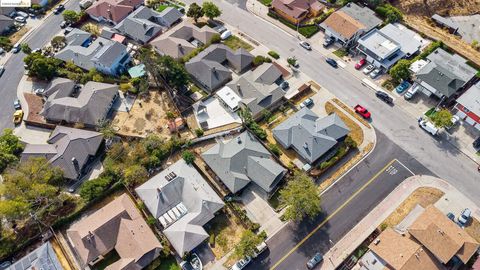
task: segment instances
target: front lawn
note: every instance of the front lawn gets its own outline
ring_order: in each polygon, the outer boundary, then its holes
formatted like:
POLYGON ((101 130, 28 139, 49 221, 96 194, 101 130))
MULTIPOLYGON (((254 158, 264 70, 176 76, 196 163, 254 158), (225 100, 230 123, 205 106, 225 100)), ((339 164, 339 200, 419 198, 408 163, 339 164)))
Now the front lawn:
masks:
POLYGON ((248 51, 249 51, 253 50, 253 46, 252 46, 246 42, 236 36, 232 36, 234 35, 231 36, 223 41, 224 44, 229 47, 233 50, 238 50, 236 49, 242 48, 248 51))
POLYGON ((161 264, 154 270, 181 270, 180 266, 177 263, 174 257, 173 256, 169 256, 169 257, 163 259, 162 257, 161 262, 161 264))
POLYGON ((318 26, 316 25, 309 25, 300 27, 299 28, 298 32, 307 38, 309 38, 311 37, 315 34, 320 30, 318 26))
POLYGON ((342 58, 348 55, 348 53, 346 49, 342 48, 336 50, 332 53, 335 55, 340 58, 342 58))

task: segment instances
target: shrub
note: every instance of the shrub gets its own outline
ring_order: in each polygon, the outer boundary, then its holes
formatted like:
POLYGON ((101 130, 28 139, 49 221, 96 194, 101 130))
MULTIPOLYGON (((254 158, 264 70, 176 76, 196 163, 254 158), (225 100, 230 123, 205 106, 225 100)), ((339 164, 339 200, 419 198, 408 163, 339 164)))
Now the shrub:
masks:
POLYGON ((264 230, 259 233, 259 237, 263 239, 264 242, 267 238, 267 234, 264 230))
POLYGON ((386 5, 381 5, 376 8, 375 12, 385 19, 386 19, 386 23, 392 23, 403 20, 403 15, 400 11, 400 10, 393 6, 389 4, 384 4, 386 5))
POLYGON ((212 247, 216 246, 215 245, 215 234, 212 233, 209 237, 209 245, 212 247))
POLYGON ((264 56, 258 55, 259 56, 255 56, 255 58, 254 58, 252 63, 253 63, 254 66, 258 66, 264 63, 266 59, 264 56))
POLYGON ((182 158, 184 159, 187 164, 191 164, 193 163, 195 159, 195 155, 191 152, 187 150, 185 150, 182 154, 182 158))
POLYGON ((155 224, 156 223, 156 219, 152 216, 149 216, 147 219, 147 224, 151 226, 155 224))
POLYGON ((80 192, 79 193, 82 198, 86 201, 88 202, 98 197, 107 189, 108 189, 113 181, 113 179, 106 177, 101 177, 99 178, 94 179, 84 182, 80 188, 80 192))
POLYGON ((250 230, 254 232, 258 230, 260 228, 260 224, 258 223, 251 223, 250 228, 250 230))
POLYGON ((268 145, 270 150, 275 156, 279 157, 282 153, 278 146, 275 144, 271 143, 268 145))
POLYGON ((200 128, 196 128, 198 129, 195 129, 195 133, 197 137, 200 137, 204 135, 204 130, 200 128))
POLYGON ((319 17, 315 18, 314 21, 316 24, 320 24, 322 22, 332 14, 335 10, 334 8, 331 8, 327 10, 327 12, 322 13, 319 17))
POLYGON ((280 56, 277 52, 273 51, 269 51, 268 54, 270 56, 274 58, 275 59, 279 59, 280 57, 280 56))
POLYGON ((220 34, 215 34, 215 36, 214 34, 210 40, 211 45, 212 44, 216 44, 221 42, 221 38, 220 34))
POLYGON ((318 26, 316 25, 309 25, 305 26, 299 27, 298 32, 307 38, 309 38, 313 36, 315 34, 320 30, 318 26))

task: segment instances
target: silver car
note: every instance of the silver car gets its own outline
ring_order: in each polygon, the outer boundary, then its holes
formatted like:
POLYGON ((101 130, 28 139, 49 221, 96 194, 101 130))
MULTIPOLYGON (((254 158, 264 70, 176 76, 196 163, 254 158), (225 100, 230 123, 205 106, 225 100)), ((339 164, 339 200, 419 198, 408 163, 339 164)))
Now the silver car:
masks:
POLYGON ((368 65, 368 66, 364 68, 362 72, 366 75, 373 71, 375 68, 375 66, 371 64, 368 65))
POLYGON ((378 76, 380 75, 381 71, 381 69, 377 68, 375 69, 371 72, 369 76, 370 76, 370 78, 374 79, 378 76))

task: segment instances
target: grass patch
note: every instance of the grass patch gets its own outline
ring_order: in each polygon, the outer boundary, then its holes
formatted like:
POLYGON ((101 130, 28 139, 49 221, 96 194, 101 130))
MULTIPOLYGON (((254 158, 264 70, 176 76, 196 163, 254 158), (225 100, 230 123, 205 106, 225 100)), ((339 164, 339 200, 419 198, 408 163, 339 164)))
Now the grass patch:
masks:
POLYGON ((347 126, 350 130, 350 132, 349 136, 356 142, 357 146, 361 145, 364 139, 364 135, 362 130, 360 126, 354 122, 351 118, 346 115, 339 109, 334 105, 330 102, 328 100, 325 104, 325 109, 327 113, 327 114, 336 113, 342 120, 347 126))
POLYGON ((283 206, 280 200, 280 190, 284 187, 280 187, 268 200, 269 205, 277 212, 281 210, 283 207, 283 206))
POLYGON ((236 50, 240 48, 242 48, 248 51, 249 51, 253 50, 253 46, 252 46, 246 42, 236 36, 230 36, 230 37, 224 40, 223 43, 227 46, 231 48, 232 50, 236 50))
POLYGON ((161 264, 154 270, 181 270, 180 266, 177 263, 174 257, 172 256, 170 256, 164 259, 161 259, 161 264))
POLYGON ((270 6, 272 2, 272 0, 259 0, 259 3, 260 1, 263 5, 267 6, 270 6))
POLYGON ((336 50, 332 53, 335 55, 340 58, 342 58, 348 55, 348 53, 346 49, 342 48, 336 50))
POLYGON ((165 10, 165 9, 169 7, 173 7, 179 9, 180 7, 181 6, 170 4, 161 4, 163 5, 159 5, 156 9, 156 11, 161 12, 165 10))
POLYGON ((432 108, 430 109, 423 114, 429 118, 432 117, 435 113, 435 108, 432 108))
POLYGON ((234 214, 228 215, 222 212, 209 222, 206 230, 209 235, 213 234, 215 239, 215 243, 211 250, 217 259, 221 258, 227 254, 230 250, 234 248, 239 241, 244 230, 245 230, 239 220, 234 214))
POLYGON ((383 227, 393 227, 399 224, 410 212, 418 203, 421 207, 426 207, 433 204, 439 200, 444 194, 443 192, 435 188, 426 187, 422 187, 417 189, 406 199, 400 205, 395 211, 388 216, 382 224, 383 227))
POLYGON ((307 38, 309 38, 313 36, 315 34, 320 30, 318 26, 316 25, 306 25, 308 26, 303 26, 299 27, 298 32, 307 38))
POLYGON ((392 79, 388 79, 383 82, 381 86, 387 90, 389 91, 393 91, 393 88, 394 90, 396 84, 398 84, 392 79))

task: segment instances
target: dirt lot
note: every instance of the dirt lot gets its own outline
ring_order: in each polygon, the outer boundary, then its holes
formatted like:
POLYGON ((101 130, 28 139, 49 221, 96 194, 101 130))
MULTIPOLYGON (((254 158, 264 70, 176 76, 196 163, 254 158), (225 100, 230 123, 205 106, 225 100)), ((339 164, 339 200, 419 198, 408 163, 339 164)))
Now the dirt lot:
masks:
MULTIPOLYGON (((149 134, 156 134, 168 138, 172 135, 171 134, 167 126, 169 121, 166 116, 167 111, 174 112, 173 106, 169 101, 165 92, 151 91, 149 96, 145 98, 139 98, 137 99, 129 112, 117 112, 113 119, 112 124, 117 128, 120 135, 145 137, 149 134)), ((183 137, 192 135, 185 129, 184 129, 181 135, 183 137)))
POLYGON ((429 37, 436 40, 441 40, 448 46, 458 53, 469 59, 480 66, 480 53, 458 37, 450 34, 447 31, 437 27, 428 20, 432 15, 437 14, 444 16, 470 15, 480 13, 480 0, 398 0, 393 3, 404 13, 404 20, 406 24, 417 31, 425 34, 429 37))
POLYGON ((393 227, 399 224, 418 203, 421 207, 426 207, 433 204, 439 200, 444 194, 443 192, 437 189, 433 188, 425 187, 421 187, 416 190, 404 201, 402 203, 382 224, 384 224, 383 226, 393 227))

